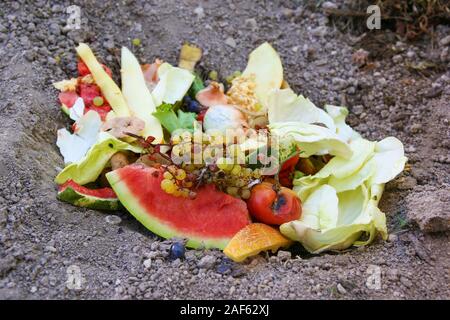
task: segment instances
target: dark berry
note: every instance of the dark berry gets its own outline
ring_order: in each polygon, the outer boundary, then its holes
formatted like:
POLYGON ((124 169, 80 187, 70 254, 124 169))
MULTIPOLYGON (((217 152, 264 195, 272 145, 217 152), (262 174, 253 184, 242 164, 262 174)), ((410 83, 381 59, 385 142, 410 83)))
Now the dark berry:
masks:
POLYGON ((189 104, 188 105, 188 110, 189 112, 193 112, 197 113, 201 112, 202 108, 202 106, 195 100, 191 100, 189 104))
POLYGON ((185 258, 184 257, 185 255, 185 245, 179 242, 175 242, 170 248, 169 258, 172 260, 185 258))

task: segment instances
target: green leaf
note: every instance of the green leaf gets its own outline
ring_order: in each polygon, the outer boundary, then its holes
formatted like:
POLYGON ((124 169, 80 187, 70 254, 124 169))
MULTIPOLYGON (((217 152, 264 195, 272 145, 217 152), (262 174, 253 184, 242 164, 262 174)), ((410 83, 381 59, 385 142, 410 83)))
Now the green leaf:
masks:
POLYGON ((182 110, 178 109, 177 113, 175 113, 176 105, 164 103, 165 104, 160 105, 153 114, 160 122, 165 129, 170 133, 171 133, 178 129, 184 129, 188 130, 193 131, 197 115, 195 113, 187 112, 183 112, 182 110))
POLYGON ((197 93, 203 89, 205 88, 205 86, 202 80, 198 74, 194 73, 195 77, 193 82, 188 92, 188 94, 191 98, 195 99, 197 93))
POLYGON ((283 234, 293 240, 299 241, 309 252, 318 253, 328 250, 340 250, 345 249, 353 245, 357 246, 369 244, 374 240, 377 234, 381 235, 384 240, 387 236, 386 216, 377 206, 381 198, 385 183, 392 179, 403 170, 406 160, 401 142, 397 138, 389 137, 377 142, 371 142, 361 138, 351 141, 350 146, 352 155, 348 160, 338 155, 331 160, 315 175, 301 177, 294 180, 294 189, 303 203, 303 210, 301 219, 284 224, 279 228, 283 234), (359 240, 364 233, 368 236, 363 240, 359 240))
POLYGON ((141 148, 133 146, 116 138, 105 132, 101 132, 97 141, 89 150, 85 156, 77 162, 72 163, 64 168, 57 176, 54 181, 58 184, 62 184, 70 179, 81 185, 84 185, 88 183, 93 182, 98 178, 112 156, 117 152, 125 150, 129 150, 136 153, 141 153, 141 148))

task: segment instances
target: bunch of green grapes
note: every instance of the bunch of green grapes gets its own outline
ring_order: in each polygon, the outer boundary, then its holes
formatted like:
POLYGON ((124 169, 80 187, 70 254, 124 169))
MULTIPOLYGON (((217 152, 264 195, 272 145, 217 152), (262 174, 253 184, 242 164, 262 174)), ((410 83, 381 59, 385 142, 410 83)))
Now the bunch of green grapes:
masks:
POLYGON ((176 196, 180 196, 193 198, 195 197, 195 193, 192 189, 194 182, 195 177, 187 174, 185 170, 174 165, 170 165, 165 168, 163 175, 163 179, 161 182, 161 186, 162 190, 169 194, 176 196))
POLYGON ((201 185, 214 183, 221 190, 231 195, 245 200, 250 197, 250 187, 261 178, 261 171, 258 169, 253 169, 246 167, 242 158, 243 154, 239 154, 238 150, 239 146, 232 140, 228 143, 223 135, 219 133, 214 133, 210 134, 202 133, 202 136, 194 138, 192 134, 187 131, 177 135, 173 135, 171 139, 173 160, 176 165, 169 166, 164 174, 164 179, 161 183, 162 189, 168 193, 178 196, 192 197, 195 196, 195 188, 201 185), (198 152, 204 152, 198 157, 198 152), (214 153, 215 149, 220 151, 214 153))

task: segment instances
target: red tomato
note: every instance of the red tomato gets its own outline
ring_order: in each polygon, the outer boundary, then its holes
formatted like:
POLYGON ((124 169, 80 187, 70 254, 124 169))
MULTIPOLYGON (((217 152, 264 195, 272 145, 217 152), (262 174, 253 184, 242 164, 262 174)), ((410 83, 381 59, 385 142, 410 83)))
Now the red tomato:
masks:
POLYGON ((77 67, 79 76, 83 76, 82 77, 91 73, 87 66, 82 60, 78 61, 77 67))
POLYGON ((282 187, 277 189, 275 185, 267 182, 262 182, 252 188, 250 197, 247 202, 247 204, 250 214, 257 220, 264 223, 272 225, 280 225, 287 222, 299 219, 301 215, 301 202, 295 193, 295 192, 290 189, 282 187))
POLYGON ((74 104, 76 100, 79 96, 78 95, 75 91, 67 91, 63 92, 60 92, 58 96, 60 103, 65 105, 69 108, 71 108, 74 104))
POLYGON ((282 166, 278 175, 279 175, 279 180, 281 185, 288 188, 292 188, 293 184, 292 185, 294 170, 295 172, 295 167, 297 163, 299 160, 299 156, 298 154, 293 156, 284 162, 282 166))
MULTIPOLYGON (((79 76, 81 76, 82 77, 91 73, 87 66, 84 62, 80 60, 77 65, 78 72, 79 76)), ((111 77, 112 77, 112 72, 106 65, 102 64, 102 66, 106 73, 111 77)))

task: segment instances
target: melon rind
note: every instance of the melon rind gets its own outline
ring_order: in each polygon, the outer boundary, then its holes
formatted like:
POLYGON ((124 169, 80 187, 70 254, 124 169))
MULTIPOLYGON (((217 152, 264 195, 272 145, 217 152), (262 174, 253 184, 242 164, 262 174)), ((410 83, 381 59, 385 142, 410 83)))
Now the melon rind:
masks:
POLYGON ((166 223, 155 217, 141 206, 140 206, 127 186, 121 179, 119 175, 116 171, 112 171, 106 174, 108 181, 124 207, 142 224, 149 230, 161 237, 168 239, 176 237, 179 238, 184 238, 188 239, 186 246, 190 248, 215 248, 223 250, 231 239, 229 238, 206 238, 190 235, 185 233, 181 233, 166 223))
POLYGON ((83 194, 79 192, 68 186, 63 190, 58 193, 57 198, 61 200, 72 204, 76 206, 90 208, 88 209, 102 210, 113 211, 117 211, 120 207, 120 203, 118 198, 102 198, 83 194))

